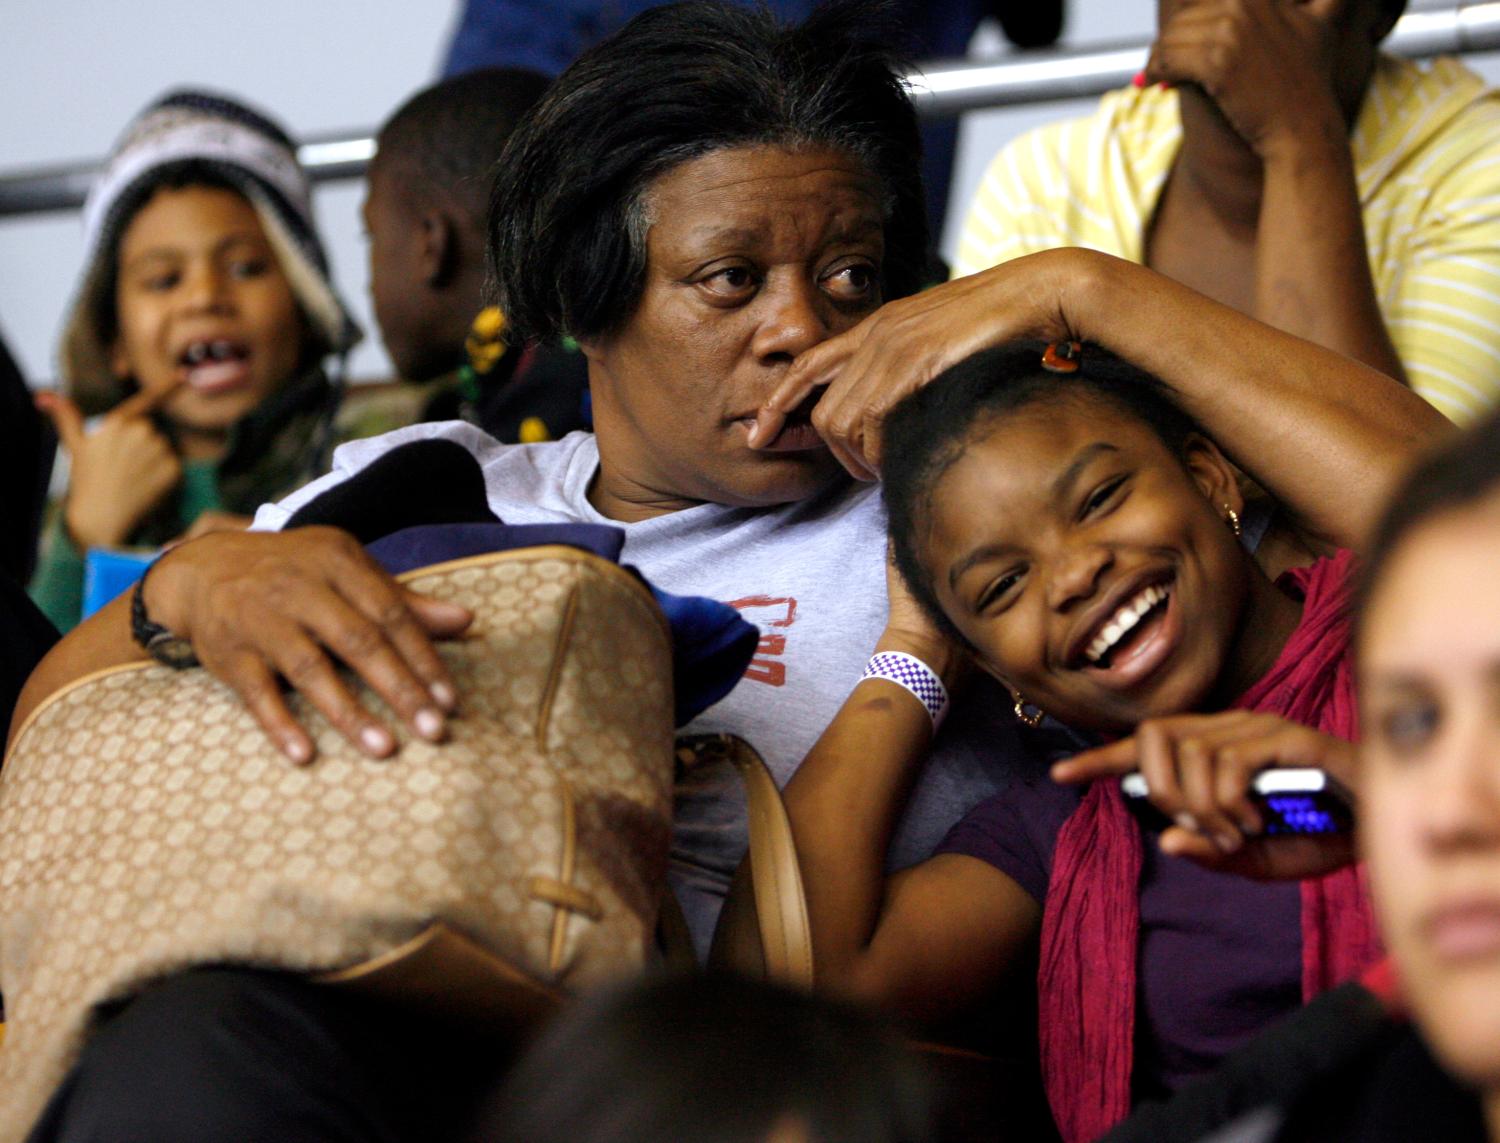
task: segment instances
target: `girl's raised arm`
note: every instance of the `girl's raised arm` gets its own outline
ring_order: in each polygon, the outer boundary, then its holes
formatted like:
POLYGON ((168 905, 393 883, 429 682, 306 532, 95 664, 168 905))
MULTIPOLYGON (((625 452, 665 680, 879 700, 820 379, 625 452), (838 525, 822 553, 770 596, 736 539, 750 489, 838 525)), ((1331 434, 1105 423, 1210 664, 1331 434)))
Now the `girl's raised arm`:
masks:
MULTIPOLYGON (((806 893, 813 946, 816 987, 872 1001, 926 1025, 959 1014, 991 992, 1039 929, 1040 907, 1016 882, 980 859, 946 853, 888 878, 885 855, 901 811, 925 760, 933 734, 933 717, 912 692, 884 678, 861 681, 783 791, 806 893)), ((893 571, 888 572, 892 596, 891 619, 875 650, 917 657, 951 686, 966 668, 965 657, 927 623, 893 571)), ((755 915, 747 878, 739 877, 724 910, 716 940, 716 954, 754 946, 755 915)))
POLYGON ((977 350, 1019 339, 1096 341, 1172 386, 1185 408, 1228 454, 1282 504, 1311 537, 1336 546, 1357 546, 1393 484, 1420 446, 1451 428, 1446 419, 1404 385, 1369 367, 1256 321, 1144 267, 1089 250, 1059 249, 1022 258, 889 304, 852 329, 802 354, 761 411, 751 444, 763 445, 775 437, 786 414, 820 386, 827 389, 813 411, 813 422, 852 474, 871 479, 879 470, 881 421, 898 400, 977 350))

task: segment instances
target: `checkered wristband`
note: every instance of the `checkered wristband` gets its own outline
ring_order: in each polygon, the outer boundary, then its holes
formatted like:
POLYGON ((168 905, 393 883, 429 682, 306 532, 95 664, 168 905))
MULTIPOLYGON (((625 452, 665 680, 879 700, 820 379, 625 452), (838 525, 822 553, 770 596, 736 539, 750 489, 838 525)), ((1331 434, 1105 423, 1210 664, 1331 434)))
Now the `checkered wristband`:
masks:
POLYGON ((863 672, 862 678, 880 678, 897 684, 911 692, 924 706, 932 719, 934 730, 939 726, 946 712, 949 702, 947 691, 940 677, 925 663, 914 656, 900 652, 878 652, 871 657, 863 672))

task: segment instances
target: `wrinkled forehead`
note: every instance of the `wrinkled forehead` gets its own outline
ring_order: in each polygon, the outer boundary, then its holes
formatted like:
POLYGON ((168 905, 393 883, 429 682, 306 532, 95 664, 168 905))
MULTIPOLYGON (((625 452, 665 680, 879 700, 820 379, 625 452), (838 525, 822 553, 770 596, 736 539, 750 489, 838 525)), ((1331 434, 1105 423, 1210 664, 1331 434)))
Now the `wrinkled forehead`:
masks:
POLYGON ((881 232, 888 212, 888 198, 881 183, 860 159, 845 150, 819 146, 789 147, 765 146, 725 147, 682 162, 655 176, 647 185, 639 202, 644 224, 668 231, 675 240, 705 239, 719 234, 750 239, 774 234, 777 229, 881 232))

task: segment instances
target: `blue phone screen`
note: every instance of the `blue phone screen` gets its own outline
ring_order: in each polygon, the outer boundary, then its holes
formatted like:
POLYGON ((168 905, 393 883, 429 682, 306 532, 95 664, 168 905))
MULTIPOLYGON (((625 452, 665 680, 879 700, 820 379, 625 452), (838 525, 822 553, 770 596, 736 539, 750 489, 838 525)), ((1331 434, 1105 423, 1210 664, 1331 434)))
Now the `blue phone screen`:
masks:
POLYGON ((1342 828, 1341 822, 1311 795, 1274 794, 1267 796, 1266 803, 1271 811, 1265 832, 1269 835, 1302 835, 1339 833, 1342 828))

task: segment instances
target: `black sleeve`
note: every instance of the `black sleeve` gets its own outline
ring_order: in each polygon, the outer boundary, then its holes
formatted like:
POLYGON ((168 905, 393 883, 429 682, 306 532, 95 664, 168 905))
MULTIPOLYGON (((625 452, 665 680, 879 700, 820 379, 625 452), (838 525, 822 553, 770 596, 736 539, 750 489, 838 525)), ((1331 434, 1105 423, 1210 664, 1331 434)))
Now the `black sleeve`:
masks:
POLYGON ((0 572, 20 583, 27 583, 34 568, 41 523, 56 446, 51 426, 34 406, 32 395, 3 340, 0 336, 0 488, 5 492, 0 497, 0 572))
POLYGON ((500 522, 489 506, 484 473, 475 457, 459 444, 442 438, 412 441, 385 452, 360 471, 297 509, 282 530, 315 525, 335 526, 349 532, 365 545, 412 526, 455 523, 500 522))
POLYGON ((0 571, 0 716, 7 727, 23 684, 40 660, 59 639, 58 632, 18 585, 0 571))
POLYGON ((1194 1143, 1240 1118, 1269 1107, 1283 1112, 1300 1104, 1308 1092, 1379 1050, 1397 1026, 1374 993, 1352 982, 1333 989, 1277 1023, 1225 1059, 1215 1071, 1181 1089, 1168 1101, 1141 1105, 1099 1143, 1194 1143))

